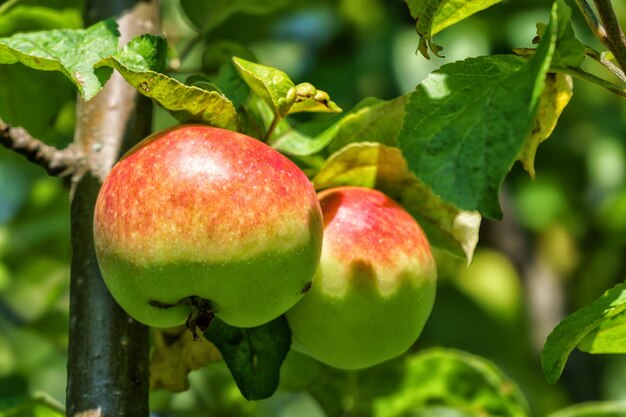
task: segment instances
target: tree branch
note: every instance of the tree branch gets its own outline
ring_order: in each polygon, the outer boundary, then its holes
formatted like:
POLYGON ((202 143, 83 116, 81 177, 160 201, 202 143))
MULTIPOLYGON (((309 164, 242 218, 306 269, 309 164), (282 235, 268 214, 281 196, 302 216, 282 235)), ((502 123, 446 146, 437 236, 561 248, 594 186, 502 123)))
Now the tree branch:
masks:
POLYGON ((585 45, 585 51, 586 55, 590 57, 599 63, 619 78, 622 82, 626 83, 626 76, 619 66, 616 65, 612 62, 606 57, 606 52, 601 53, 585 45))
POLYGON ((587 24, 592 31, 595 35, 601 42, 609 47, 607 33, 605 29, 601 24, 598 19, 591 7, 586 0, 575 0, 587 24))
POLYGON ((49 175, 62 177, 74 173, 80 167, 82 160, 82 154, 76 147, 71 144, 66 148, 61 150, 46 144, 40 140, 33 137, 24 129, 20 127, 12 127, 0 119, 0 142, 4 147, 17 153, 25 157, 30 161, 44 168, 49 175))
POLYGON ((606 30, 606 35, 608 39, 608 46, 622 70, 626 72, 626 37, 623 32, 614 11, 610 0, 594 0, 598 14, 606 30))
POLYGON ((614 94, 619 96, 626 99, 626 89, 619 87, 612 83, 596 76, 588 73, 580 69, 571 67, 551 66, 549 72, 566 74, 577 78, 583 80, 590 82, 599 86, 614 94))
MULTIPOLYGON (((71 224, 72 257, 70 287, 70 317, 68 350, 67 417, 148 417, 148 383, 149 333, 148 328, 129 317, 112 298, 105 285, 97 261, 93 236, 93 213, 101 182, 121 153, 150 133, 152 108, 150 100, 141 95, 118 74, 114 73, 101 92, 89 102, 78 100, 74 145, 85 154, 86 173, 72 183, 71 224)), ((122 44, 139 34, 159 32, 157 0, 87 0, 85 7, 85 24, 89 25, 112 16, 117 18, 122 44)))

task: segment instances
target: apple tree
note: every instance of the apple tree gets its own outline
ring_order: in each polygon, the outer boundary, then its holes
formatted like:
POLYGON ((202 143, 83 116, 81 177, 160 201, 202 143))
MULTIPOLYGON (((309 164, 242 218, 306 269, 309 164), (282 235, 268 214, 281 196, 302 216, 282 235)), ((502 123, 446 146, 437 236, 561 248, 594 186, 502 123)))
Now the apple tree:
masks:
POLYGON ((247 0, 6 0, 0 2, 0 275, 0 416, 171 416, 186 415, 289 416, 624 416, 624 357, 595 355, 626 353, 622 331, 625 314, 626 149, 622 116, 626 94, 626 39, 621 27, 626 7, 608 0, 503 2, 496 0, 321 1, 247 0))

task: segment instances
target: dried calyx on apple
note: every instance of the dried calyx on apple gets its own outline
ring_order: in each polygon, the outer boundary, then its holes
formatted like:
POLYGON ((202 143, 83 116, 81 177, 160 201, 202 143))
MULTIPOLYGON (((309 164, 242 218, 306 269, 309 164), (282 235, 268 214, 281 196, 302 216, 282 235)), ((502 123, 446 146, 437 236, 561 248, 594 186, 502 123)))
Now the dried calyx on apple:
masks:
POLYGON ((94 233, 97 257, 105 282, 114 298, 127 313, 140 322, 155 327, 169 327, 187 323, 189 327, 206 327, 213 313, 232 326, 249 327, 261 325, 281 315, 295 304, 309 285, 318 265, 321 249, 323 228, 320 207, 313 187, 306 175, 290 160, 258 140, 235 132, 199 125, 182 125, 150 136, 134 148, 114 166, 102 185, 95 208, 94 233))
POLYGON ((347 369, 365 368, 400 355, 410 348, 420 334, 434 303, 436 283, 436 266, 426 237, 415 219, 394 201, 379 191, 356 187, 342 187, 324 191, 319 194, 324 220, 324 239, 320 265, 309 292, 286 314, 292 333, 294 348, 331 366, 347 369))

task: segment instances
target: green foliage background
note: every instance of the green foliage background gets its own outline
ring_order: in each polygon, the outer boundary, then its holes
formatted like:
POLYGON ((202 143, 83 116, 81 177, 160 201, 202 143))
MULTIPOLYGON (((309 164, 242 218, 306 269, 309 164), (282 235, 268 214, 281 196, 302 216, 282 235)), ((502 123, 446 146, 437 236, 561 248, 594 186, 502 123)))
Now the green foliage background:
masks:
MULTIPOLYGON (((626 359, 622 356, 591 356, 574 352, 558 385, 545 382, 538 355, 548 333, 562 317, 599 297, 605 289, 626 279, 626 103, 597 87, 575 81, 575 94, 550 139, 543 144, 535 162, 536 179, 532 181, 517 163, 505 183, 501 199, 504 215, 503 222, 484 221, 474 263, 467 269, 462 259, 438 251, 439 288, 434 311, 411 355, 363 372, 338 372, 292 354, 287 360, 279 392, 269 400, 250 403, 243 400, 223 362, 191 374, 191 390, 181 394, 154 391, 151 406, 157 415, 320 416, 340 405, 357 413, 400 416, 437 415, 526 415, 524 404, 499 412, 488 400, 496 394, 466 393, 479 383, 462 373, 419 379, 427 360, 415 355, 427 348, 443 347, 461 350, 489 359, 519 386, 529 405, 530 415, 544 416, 571 404, 589 401, 626 401, 626 359), (457 414, 447 414, 436 407, 459 404, 457 414), (460 386, 439 393, 451 380, 460 386), (459 391, 467 394, 454 403, 459 391)), ((261 63, 282 69, 297 83, 307 81, 328 92, 338 105, 348 110, 368 96, 387 100, 412 91, 423 78, 443 64, 468 57, 510 52, 512 47, 531 46, 536 22, 548 20, 550 4, 540 0, 500 3, 434 36, 445 57, 428 60, 416 53, 419 38, 405 3, 380 0, 299 1, 275 1, 271 14, 260 16, 253 6, 245 13, 230 13, 227 1, 215 21, 204 24, 206 35, 191 51, 176 76, 181 81, 201 68, 211 69, 210 55, 201 56, 203 48, 219 40, 235 41, 249 48, 261 63)), ((66 184, 9 152, 0 149, 0 402, 42 390, 59 402, 64 401, 67 336, 69 265, 69 214, 66 184)), ((8 123, 26 128, 35 136, 59 147, 70 142, 73 134, 75 87, 60 74, 39 72, 17 65, 0 65, 0 116, 8 123)), ((0 38, 21 31, 81 27, 80 0, 23 0, 0 16, 0 38)), ((186 18, 177 0, 163 0, 164 31, 171 48, 180 51, 193 39, 197 28, 186 18)), ((172 116, 157 107, 154 122, 155 130, 178 123, 172 116)), ((585 43, 596 44, 574 9, 575 32, 585 43)), ((327 116, 293 115, 296 124, 321 119, 327 116)), ((626 23, 626 5, 614 1, 622 23, 626 23)), ((591 72, 601 71, 592 64, 585 68, 591 72)), ((512 394, 511 404, 524 403, 512 394)))

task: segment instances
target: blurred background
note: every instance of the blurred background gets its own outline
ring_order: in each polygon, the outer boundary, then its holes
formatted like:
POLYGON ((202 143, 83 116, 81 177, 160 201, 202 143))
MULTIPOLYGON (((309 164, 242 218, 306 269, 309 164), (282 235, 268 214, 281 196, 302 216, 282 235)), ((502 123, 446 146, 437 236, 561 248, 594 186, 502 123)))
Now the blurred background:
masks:
MULTIPOLYGON (((413 350, 439 346, 458 349, 489 359, 520 387, 529 404, 530 415, 542 416, 575 402, 626 399, 626 356, 573 353, 558 385, 545 383, 538 356, 548 333, 565 315, 592 301, 626 276, 626 102, 597 87, 575 80, 573 97, 551 138, 541 145, 536 162, 537 177, 533 182, 517 163, 502 189, 503 222, 484 221, 474 261, 468 269, 464 260, 437 251, 439 279, 437 300, 431 317, 413 350)), ((161 0, 164 28, 179 79, 212 67, 203 52, 209 44, 223 40, 234 41, 249 49, 261 63, 283 69, 296 83, 307 81, 326 91, 346 111, 367 96, 389 99, 411 91, 426 75, 443 64, 468 57, 510 52, 512 47, 531 47, 536 22, 547 22, 551 3, 541 0, 503 2, 435 35, 446 57, 427 60, 417 53, 418 38, 414 24, 403 1, 367 0, 293 0, 267 16, 237 13, 198 39, 195 24, 187 18, 177 0, 161 0), (178 66, 177 59, 182 50, 186 58, 178 66)), ((64 402, 67 337, 70 246, 68 185, 10 152, 0 148, 0 399, 42 390, 58 401, 64 402)), ((271 399, 250 404, 240 396, 224 364, 213 364, 190 375, 191 389, 178 395, 156 390, 151 398, 154 414, 190 416, 323 416, 336 401, 373 404, 393 389, 402 360, 361 372, 344 373, 322 369, 316 362, 291 355, 280 392, 271 399), (326 385, 316 382, 322 372, 326 385)), ((32 71, 20 65, 4 65, 0 67, 0 117, 9 124, 26 128, 32 135, 60 147, 72 141, 76 90, 61 74, 32 71)), ((0 38, 21 31, 82 27, 81 0, 22 0, 0 14, 0 38)), ((600 48, 580 17, 573 3, 576 34, 587 44, 600 48)), ((177 123, 164 111, 155 108, 155 130, 177 123)), ((626 3, 614 2, 622 23, 626 25, 626 3)), ((588 62, 586 70, 607 76, 600 68, 588 62)), ((309 121, 303 116, 294 123, 309 121)))

